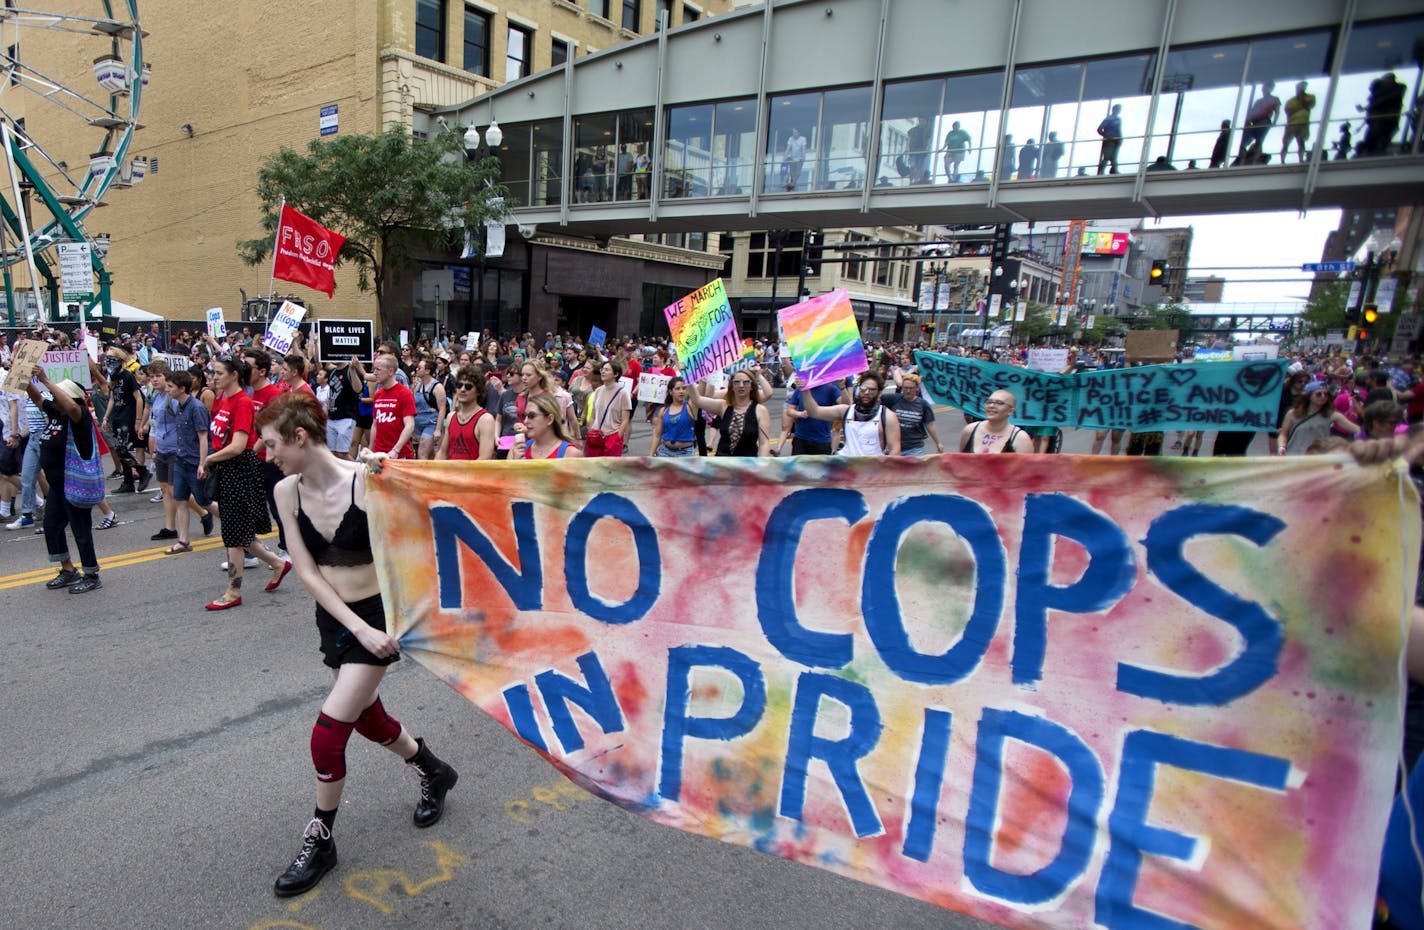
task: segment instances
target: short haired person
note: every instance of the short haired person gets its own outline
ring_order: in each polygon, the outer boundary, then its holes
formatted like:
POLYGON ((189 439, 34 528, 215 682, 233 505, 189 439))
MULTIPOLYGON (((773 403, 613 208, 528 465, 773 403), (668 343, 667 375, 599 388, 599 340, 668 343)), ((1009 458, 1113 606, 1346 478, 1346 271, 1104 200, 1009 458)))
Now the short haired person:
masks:
POLYGON ((616 360, 606 360, 597 368, 599 386, 590 399, 591 408, 587 423, 590 439, 585 448, 585 455, 589 457, 618 457, 622 455, 632 424, 632 405, 628 392, 621 383, 622 367, 616 360))
MULTIPOLYGON (((151 411, 148 438, 149 450, 153 457, 156 477, 160 485, 164 510, 164 527, 149 538, 154 541, 185 538, 176 530, 177 511, 190 508, 208 521, 212 519, 206 507, 192 501, 190 494, 180 498, 176 497, 173 483, 179 450, 179 427, 177 403, 173 399, 170 380, 183 373, 187 385, 191 388, 192 378, 185 372, 168 373, 166 365, 159 361, 149 366, 149 383, 156 391, 149 406, 151 411)), ((201 416, 205 439, 208 417, 205 409, 201 416)), ((195 479, 196 465, 195 461, 193 465, 195 479)))
POLYGON ((306 379, 308 364, 306 359, 303 355, 296 353, 289 353, 284 357, 283 390, 305 391, 315 395, 315 391, 306 379))
POLYGON ((498 439, 494 416, 482 406, 484 379, 477 365, 466 364, 456 372, 455 389, 455 407, 448 417, 435 454, 436 460, 493 460, 498 439))
POLYGON ((100 428, 109 433, 111 447, 119 462, 123 482, 115 493, 138 493, 145 490, 149 480, 148 473, 138 465, 134 452, 139 411, 144 403, 141 390, 129 364, 131 357, 119 347, 110 346, 107 351, 109 359, 109 402, 102 417, 100 428))
POLYGON ((210 414, 205 405, 191 393, 195 378, 189 371, 173 372, 165 379, 176 448, 170 468, 171 490, 165 497, 165 504, 172 502, 174 521, 175 541, 165 553, 173 555, 192 551, 189 532, 191 511, 199 513, 204 535, 210 535, 214 526, 213 502, 208 500, 197 474, 205 467, 209 446, 210 414))
POLYGON ((977 454, 1006 453, 1030 454, 1034 451, 1032 438, 1027 432, 1010 424, 1009 420, 1016 408, 1016 397, 1011 391, 996 389, 984 403, 985 419, 966 424, 961 432, 959 452, 977 454))
POLYGON ((901 445, 899 420, 895 413, 879 402, 885 379, 875 371, 867 371, 859 376, 854 392, 854 403, 822 406, 812 391, 801 394, 808 414, 812 417, 829 422, 842 422, 844 443, 838 454, 847 456, 900 455, 901 445))
POLYGON ((384 709, 378 691, 387 667, 399 659, 399 643, 386 632, 386 614, 373 561, 362 465, 337 458, 325 445, 325 412, 312 394, 289 392, 264 409, 258 423, 263 445, 286 476, 275 491, 281 508, 295 517, 290 553, 297 573, 316 601, 316 620, 324 664, 333 670, 334 684, 322 705, 311 734, 311 752, 316 774, 316 808, 304 831, 300 851, 273 886, 277 896, 294 896, 312 889, 338 861, 332 830, 344 788, 346 745, 352 732, 387 748, 406 762, 421 779, 421 795, 413 816, 415 827, 430 827, 442 818, 445 795, 459 779, 456 770, 435 756, 422 739, 416 739, 384 709))
POLYGON ((376 389, 372 402, 373 414, 372 438, 370 447, 372 451, 404 459, 415 458, 411 443, 415 427, 415 400, 409 388, 399 383, 396 376, 399 366, 395 355, 384 353, 378 356, 373 366, 373 383, 376 389))
MULTIPOLYGON (((831 424, 824 420, 813 418, 806 411, 802 396, 807 390, 799 386, 789 387, 782 413, 781 434, 777 446, 778 454, 784 447, 785 437, 789 433, 791 437, 791 455, 833 455, 831 424)), ((825 407, 848 400, 843 381, 838 380, 809 389, 814 394, 819 405, 825 407)), ((790 386, 794 370, 791 358, 782 358, 781 363, 784 376, 790 386)))
POLYGON ((932 441, 936 452, 941 453, 945 450, 938 434, 933 407, 922 397, 921 380, 918 374, 912 372, 900 375, 899 392, 883 394, 881 401, 888 409, 893 410, 900 424, 901 455, 915 457, 926 455, 927 442, 932 441))

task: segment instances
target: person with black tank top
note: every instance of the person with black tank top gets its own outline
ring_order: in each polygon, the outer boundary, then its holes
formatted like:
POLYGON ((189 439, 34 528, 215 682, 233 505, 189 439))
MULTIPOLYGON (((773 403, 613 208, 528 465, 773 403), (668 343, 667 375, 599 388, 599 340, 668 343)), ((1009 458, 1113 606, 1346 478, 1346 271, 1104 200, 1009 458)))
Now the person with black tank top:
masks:
POLYGON ((300 851, 274 885, 275 894, 285 897, 306 893, 338 862, 332 829, 345 785, 345 747, 352 731, 393 751, 420 777, 421 795, 412 817, 416 827, 430 827, 442 818, 445 795, 458 781, 457 771, 434 755, 422 739, 415 738, 383 708, 378 691, 387 667, 399 658, 400 643, 386 632, 386 616, 373 559, 362 477, 363 465, 338 459, 326 446, 326 417, 321 405, 307 392, 288 392, 267 405, 256 422, 270 459, 287 475, 276 487, 277 504, 294 523, 289 552, 297 573, 316 600, 316 618, 324 664, 334 670, 335 683, 322 706, 311 734, 311 752, 316 771, 316 808, 304 832, 300 851))
POLYGON ((1008 390, 999 390, 992 393, 984 406, 986 418, 966 425, 961 432, 960 452, 977 454, 990 453, 1033 453, 1032 437, 1023 430, 1010 424, 1009 419, 1016 407, 1016 397, 1008 390))
POLYGON ((695 391, 689 392, 687 399, 693 406, 716 415, 717 419, 713 426, 717 429, 719 436, 716 454, 720 456, 747 457, 767 457, 770 453, 770 416, 755 377, 760 368, 733 372, 730 377, 727 398, 706 397, 695 391))

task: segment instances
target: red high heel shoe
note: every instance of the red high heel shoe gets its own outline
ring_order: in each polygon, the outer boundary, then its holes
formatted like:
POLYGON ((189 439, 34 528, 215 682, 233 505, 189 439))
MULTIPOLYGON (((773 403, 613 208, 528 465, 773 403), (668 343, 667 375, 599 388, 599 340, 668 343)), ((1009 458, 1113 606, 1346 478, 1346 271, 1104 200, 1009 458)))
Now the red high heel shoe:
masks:
POLYGON ((271 592, 276 590, 294 566, 290 561, 285 561, 281 570, 275 580, 271 581, 265 586, 264 591, 271 592))

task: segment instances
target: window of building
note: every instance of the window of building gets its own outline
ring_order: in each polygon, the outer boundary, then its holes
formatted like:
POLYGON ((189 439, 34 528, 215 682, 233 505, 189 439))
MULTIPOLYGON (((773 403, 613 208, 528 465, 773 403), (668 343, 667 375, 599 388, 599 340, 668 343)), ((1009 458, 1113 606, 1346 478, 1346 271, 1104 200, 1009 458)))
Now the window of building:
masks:
POLYGON ((605 20, 612 21, 612 11, 611 7, 613 0, 589 0, 589 9, 591 13, 605 20))
POLYGON ((660 26, 664 24, 669 27, 673 25, 672 16, 672 0, 657 0, 657 8, 658 25, 660 26))
POLYGON ((683 23, 691 23, 699 20, 701 16, 701 12, 696 8, 684 3, 683 10, 683 23))
MULTIPOLYGON (((843 255, 847 260, 843 266, 844 270, 843 277, 852 280, 864 282, 866 266, 859 261, 867 253, 856 251, 848 251, 843 255)), ((853 245, 859 243, 867 243, 871 241, 869 236, 860 233, 849 232, 844 240, 847 245, 853 245)))
POLYGON ((641 20, 641 0, 622 0, 622 16, 621 23, 622 27, 634 32, 639 31, 641 20))
POLYGON ((464 13, 463 54, 463 69, 468 72, 488 77, 490 73, 490 16, 480 10, 467 6, 464 13))
POLYGON ((718 239, 718 249, 725 259, 721 277, 730 280, 732 276, 735 242, 734 234, 727 233, 720 233, 718 239))
POLYGON ((551 67, 557 67, 566 63, 570 56, 569 44, 565 41, 554 37, 551 41, 551 67))
POLYGON ((768 278, 773 277, 796 278, 800 272, 803 241, 803 233, 799 230, 785 232, 781 241, 779 262, 777 258, 777 245, 774 235, 765 233, 754 233, 749 238, 747 278, 768 278))
POLYGON ((531 71, 531 58, 532 38, 531 31, 510 23, 508 32, 505 81, 513 81, 529 75, 531 71))
POLYGON ((446 35, 445 31, 446 7, 445 0, 416 0, 415 50, 417 55, 443 62, 445 58, 445 49, 446 35))

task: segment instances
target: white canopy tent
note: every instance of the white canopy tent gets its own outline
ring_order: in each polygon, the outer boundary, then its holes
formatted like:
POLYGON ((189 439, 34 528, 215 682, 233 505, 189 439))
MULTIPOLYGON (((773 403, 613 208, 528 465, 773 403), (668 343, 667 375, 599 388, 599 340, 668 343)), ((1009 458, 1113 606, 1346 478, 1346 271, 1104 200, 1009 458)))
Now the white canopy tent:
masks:
POLYGON ((123 322, 142 322, 163 321, 164 317, 121 302, 111 299, 111 306, 113 315, 123 322))

